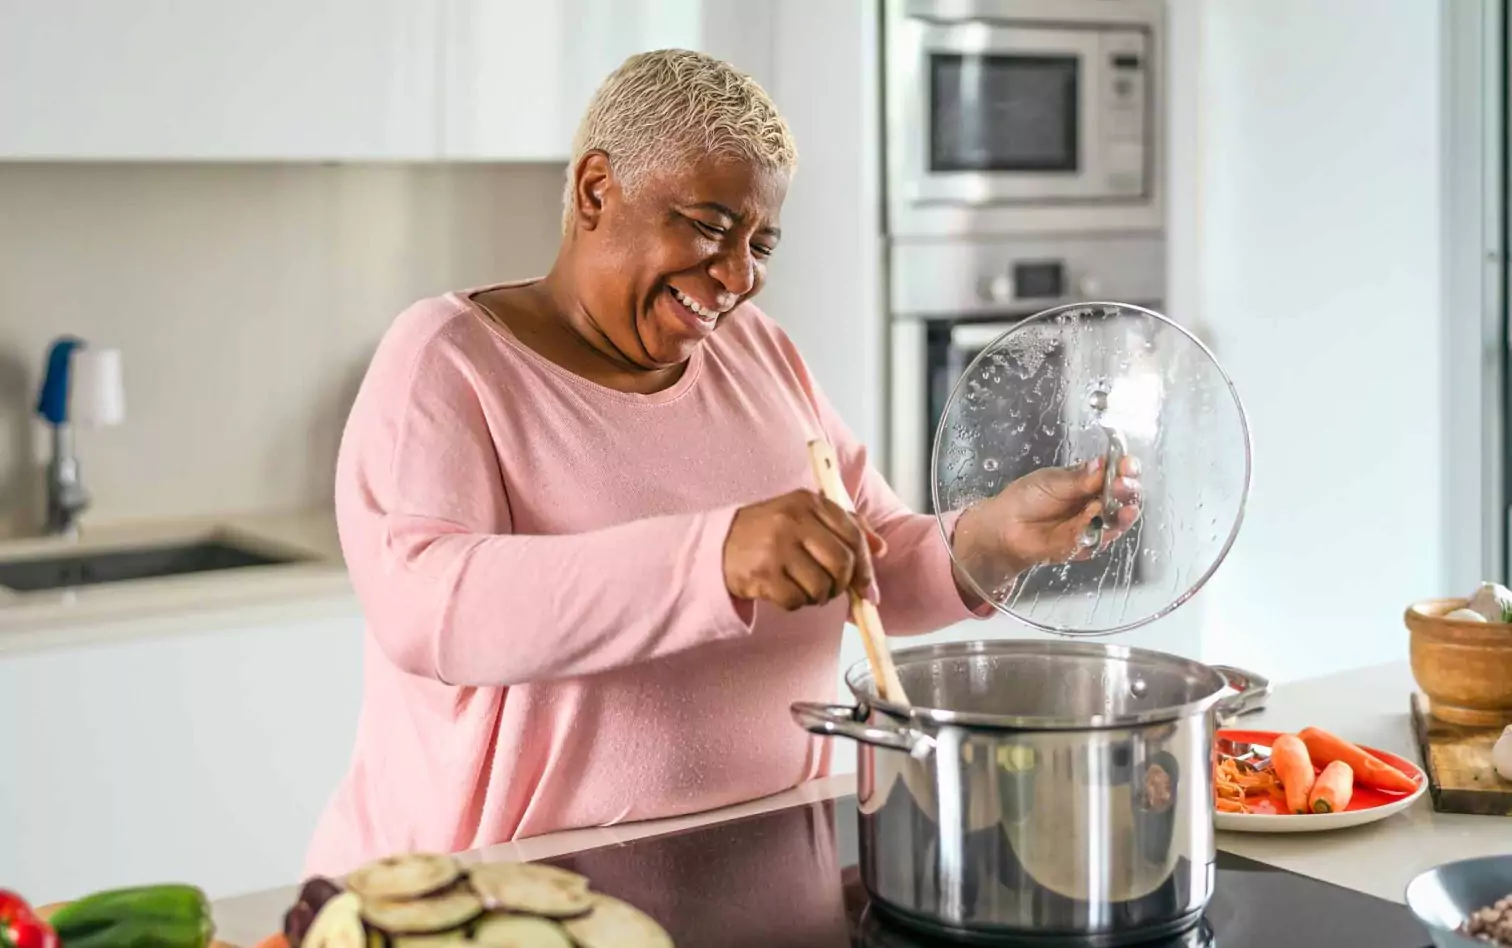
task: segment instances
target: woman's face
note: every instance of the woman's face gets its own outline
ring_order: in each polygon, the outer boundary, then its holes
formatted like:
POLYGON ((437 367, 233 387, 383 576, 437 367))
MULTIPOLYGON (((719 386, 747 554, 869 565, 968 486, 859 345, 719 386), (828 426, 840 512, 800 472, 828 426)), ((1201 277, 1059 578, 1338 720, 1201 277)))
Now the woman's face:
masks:
POLYGON ((779 215, 788 184, 788 173, 754 166, 732 157, 709 157, 691 166, 648 175, 627 195, 615 180, 606 159, 594 154, 581 163, 577 186, 579 238, 582 242, 582 302, 596 326, 625 361, 649 370, 681 365, 715 329, 721 316, 759 292, 765 280, 767 261, 780 239, 779 215))

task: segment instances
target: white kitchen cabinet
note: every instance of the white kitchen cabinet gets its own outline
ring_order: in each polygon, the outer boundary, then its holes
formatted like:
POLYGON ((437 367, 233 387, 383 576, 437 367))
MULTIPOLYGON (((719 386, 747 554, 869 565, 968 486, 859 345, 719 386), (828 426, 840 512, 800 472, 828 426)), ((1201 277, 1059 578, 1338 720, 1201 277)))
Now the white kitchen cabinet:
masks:
POLYGON ((429 160, 435 158, 439 109, 437 8, 431 0, 0 0, 0 156, 10 159, 113 160, 429 160))
POLYGON ((470 161, 566 161, 581 112, 602 79, 633 52, 672 46, 703 50, 731 61, 762 79, 771 59, 772 15, 767 4, 725 0, 262 0, 0 0, 0 160, 470 161))
POLYGON ((570 156, 572 135, 594 91, 606 76, 635 52, 670 47, 704 50, 733 60, 762 52, 763 23, 769 16, 762 4, 736 4, 728 0, 561 0, 549 4, 526 0, 449 0, 445 8, 443 69, 444 111, 442 153, 451 160, 565 161, 570 156))
POLYGON ((350 617, 335 609, 325 616, 243 625, 207 619, 205 628, 167 636, 0 656, 0 721, 4 721, 5 776, 0 785, 0 881, 34 901, 49 902, 117 886, 170 881, 192 881, 215 898, 296 882, 315 822, 350 759, 359 709, 362 673, 362 623, 354 603, 350 617))

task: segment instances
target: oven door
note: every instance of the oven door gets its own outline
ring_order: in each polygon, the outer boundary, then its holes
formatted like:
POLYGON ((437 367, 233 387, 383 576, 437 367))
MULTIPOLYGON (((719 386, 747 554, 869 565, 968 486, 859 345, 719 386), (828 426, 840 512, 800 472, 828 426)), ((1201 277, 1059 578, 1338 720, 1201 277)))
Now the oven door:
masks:
POLYGON ((1148 196, 1148 32, 1136 26, 1061 28, 1021 25, 986 18, 943 23, 910 16, 902 22, 890 66, 890 94, 896 97, 888 146, 897 150, 900 196, 910 204, 982 205, 1132 200, 1148 196))
MULTIPOLYGON (((909 470, 894 469, 894 485, 906 502, 919 511, 934 514, 932 460, 934 443, 952 391, 972 362, 998 338, 1021 321, 1016 314, 1004 314, 997 319, 919 320, 894 325, 895 344, 911 334, 921 345, 912 352, 922 373, 921 384, 896 386, 894 394, 920 400, 911 405, 894 401, 893 412, 912 413, 917 429, 908 424, 893 429, 895 439, 900 435, 914 439, 897 458, 907 457, 909 470)), ((1136 535, 1125 541, 1135 545, 1127 580, 1141 585, 1158 577, 1160 572, 1138 553, 1144 542, 1142 536, 1136 535)), ((1033 457, 1054 458, 1062 448, 1059 432, 1035 429, 1025 435, 1036 441, 1031 450, 1033 457)), ((1104 561, 1067 564, 1066 577, 1093 577, 1108 567, 1104 561)), ((1048 571, 1036 571, 1025 579, 1024 591, 1047 590, 1055 581, 1048 571)), ((1154 450, 1150 432, 1130 432, 1132 444, 1143 450, 1154 450)), ((1147 484, 1159 485, 1159 473, 1153 469, 1145 475, 1147 484)), ((1067 371, 1086 372, 1086 366, 1067 371)), ((1064 352, 1051 358, 1064 359, 1064 352)))
POLYGON ((919 473, 926 488, 923 500, 925 512, 934 513, 932 465, 933 445, 952 390, 974 359, 1002 334, 1012 328, 1017 320, 988 322, 970 321, 961 322, 941 321, 928 324, 926 329, 927 421, 927 440, 922 453, 924 469, 919 473))

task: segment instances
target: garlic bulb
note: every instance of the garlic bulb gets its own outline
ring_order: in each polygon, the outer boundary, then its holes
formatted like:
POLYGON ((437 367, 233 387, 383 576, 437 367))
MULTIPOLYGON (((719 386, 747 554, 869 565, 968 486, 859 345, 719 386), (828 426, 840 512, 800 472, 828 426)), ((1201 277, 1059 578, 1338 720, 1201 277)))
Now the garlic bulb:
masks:
POLYGON ((1480 614, 1489 622, 1512 622, 1512 591, 1499 584, 1483 582, 1469 601, 1468 608, 1480 614))
POLYGON ((1508 725, 1494 744, 1491 755, 1494 768, 1499 775, 1505 780, 1512 781, 1512 725, 1508 725))
POLYGON ((1468 608, 1458 608, 1446 614, 1444 618, 1486 623, 1487 619, 1480 613, 1468 608))

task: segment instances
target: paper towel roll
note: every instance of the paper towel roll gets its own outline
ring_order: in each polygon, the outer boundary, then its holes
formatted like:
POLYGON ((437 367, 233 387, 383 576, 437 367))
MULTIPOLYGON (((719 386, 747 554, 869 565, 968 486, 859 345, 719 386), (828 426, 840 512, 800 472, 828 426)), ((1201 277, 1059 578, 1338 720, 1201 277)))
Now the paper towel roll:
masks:
POLYGON ((124 420, 125 404, 121 356, 119 349, 85 347, 74 350, 71 365, 70 419, 74 423, 81 426, 108 426, 120 424, 124 420))

